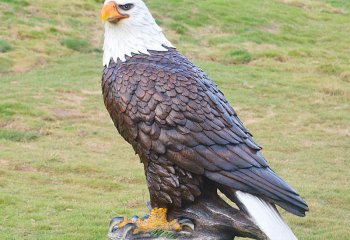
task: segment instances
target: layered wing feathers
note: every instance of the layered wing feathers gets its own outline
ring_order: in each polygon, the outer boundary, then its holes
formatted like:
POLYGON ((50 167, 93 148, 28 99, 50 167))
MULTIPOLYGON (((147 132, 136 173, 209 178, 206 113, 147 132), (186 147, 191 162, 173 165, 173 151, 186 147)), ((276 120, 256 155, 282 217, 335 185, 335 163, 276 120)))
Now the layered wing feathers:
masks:
POLYGON ((215 83, 200 69, 174 50, 170 50, 166 56, 154 53, 147 57, 147 61, 144 60, 145 56, 135 56, 120 66, 114 74, 105 73, 106 76, 111 78, 116 77, 119 82, 118 93, 120 103, 117 110, 122 114, 129 127, 122 129, 121 123, 117 126, 119 130, 128 132, 126 139, 131 143, 137 141, 150 152, 163 156, 185 170, 198 174, 204 175, 215 182, 234 189, 244 191, 264 198, 269 201, 277 204, 289 211, 300 216, 304 215, 307 210, 307 205, 293 189, 272 171, 260 151, 261 147, 256 143, 249 132, 244 126, 215 83))

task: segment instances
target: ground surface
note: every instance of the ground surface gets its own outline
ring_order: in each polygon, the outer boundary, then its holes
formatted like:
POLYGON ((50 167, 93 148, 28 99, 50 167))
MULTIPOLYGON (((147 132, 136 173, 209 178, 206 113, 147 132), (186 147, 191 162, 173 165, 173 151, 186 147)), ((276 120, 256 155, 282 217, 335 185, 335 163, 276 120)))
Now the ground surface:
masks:
MULTIPOLYGON (((146 213, 147 191, 141 165, 130 147, 117 134, 104 108, 100 91, 102 27, 98 15, 102 4, 92 0, 35 0, 0 0, 0 235, 0 239, 68 239, 105 239, 109 219, 116 215, 129 215, 146 213)), ((300 239, 349 240, 350 210, 350 163, 349 159, 350 129, 350 35, 350 2, 346 0, 237 0, 233 1, 217 0, 196 1, 182 0, 148 0, 148 4, 173 43, 206 71, 217 82, 257 140, 265 148, 264 153, 274 169, 298 190, 310 205, 311 212, 303 219, 282 212, 300 239)))

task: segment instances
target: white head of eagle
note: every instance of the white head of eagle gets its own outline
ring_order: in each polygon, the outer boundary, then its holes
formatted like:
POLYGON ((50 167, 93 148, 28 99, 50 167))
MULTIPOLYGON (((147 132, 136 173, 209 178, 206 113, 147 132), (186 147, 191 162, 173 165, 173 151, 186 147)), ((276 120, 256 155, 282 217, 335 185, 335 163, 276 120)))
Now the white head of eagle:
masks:
POLYGON ((141 0, 106 0, 103 8, 101 17, 105 24, 105 37, 103 50, 104 50, 103 64, 107 66, 112 58, 115 61, 119 60, 126 61, 126 56, 132 56, 132 54, 149 54, 148 50, 163 51, 167 51, 167 47, 173 47, 173 45, 167 40, 162 31, 155 21, 145 3, 141 0))

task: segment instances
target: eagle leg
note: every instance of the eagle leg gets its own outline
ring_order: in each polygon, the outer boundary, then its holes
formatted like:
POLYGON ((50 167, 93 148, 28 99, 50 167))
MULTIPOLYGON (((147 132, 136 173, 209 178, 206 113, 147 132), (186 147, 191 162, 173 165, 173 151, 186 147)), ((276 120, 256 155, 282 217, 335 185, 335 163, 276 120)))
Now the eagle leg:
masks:
MULTIPOLYGON (((154 230, 160 230, 173 231, 177 232, 182 230, 182 224, 187 225, 189 222, 182 220, 180 221, 175 219, 169 222, 167 219, 167 214, 168 210, 165 208, 155 208, 151 210, 150 215, 143 218, 139 218, 138 216, 134 216, 134 217, 130 219, 126 217, 117 217, 112 219, 110 225, 111 228, 116 228, 121 229, 126 228, 124 227, 133 225, 133 234, 137 234, 141 233, 150 232, 154 230)), ((114 229, 110 229, 111 232, 114 229)))
POLYGON ((118 240, 145 239, 152 239, 158 234, 162 233, 167 233, 171 236, 182 237, 189 237, 194 229, 194 223, 190 219, 184 218, 179 218, 175 220, 168 222, 167 217, 168 210, 164 208, 155 208, 151 210, 151 214, 139 219, 138 215, 131 218, 131 219, 123 217, 116 217, 112 219, 110 223, 109 234, 109 239, 114 240, 118 240))
POLYGON ((135 224, 136 224, 136 227, 132 233, 137 234, 145 232, 151 232, 155 230, 161 230, 178 232, 182 230, 182 226, 179 220, 175 219, 169 222, 167 218, 168 209, 164 208, 153 208, 151 211, 150 216, 146 219, 138 219, 135 224))

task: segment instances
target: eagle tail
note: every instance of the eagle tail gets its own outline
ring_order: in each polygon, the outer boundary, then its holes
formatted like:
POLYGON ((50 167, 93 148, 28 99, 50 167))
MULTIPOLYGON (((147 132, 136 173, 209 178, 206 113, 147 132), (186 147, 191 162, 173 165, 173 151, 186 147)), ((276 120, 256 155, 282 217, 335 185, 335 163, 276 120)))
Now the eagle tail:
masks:
POLYGON ((297 240, 297 238, 292 231, 288 225, 286 224, 274 205, 267 202, 262 199, 247 193, 238 191, 234 193, 236 198, 240 203, 240 206, 250 215, 256 224, 266 235, 270 240, 297 240))

